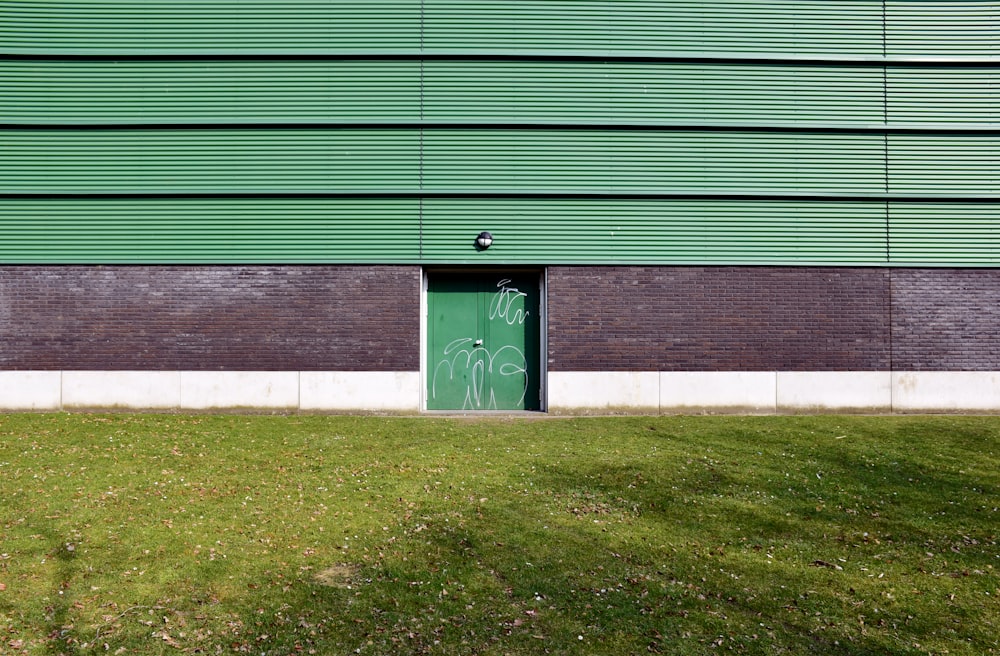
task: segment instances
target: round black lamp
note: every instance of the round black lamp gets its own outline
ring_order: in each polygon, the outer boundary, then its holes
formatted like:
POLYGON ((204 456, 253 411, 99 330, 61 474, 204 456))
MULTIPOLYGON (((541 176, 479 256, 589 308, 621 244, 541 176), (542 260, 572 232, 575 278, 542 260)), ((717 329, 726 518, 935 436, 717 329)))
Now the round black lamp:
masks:
POLYGON ((490 232, 486 231, 482 231, 477 235, 475 242, 478 249, 482 250, 486 250, 492 245, 493 241, 493 236, 490 232))

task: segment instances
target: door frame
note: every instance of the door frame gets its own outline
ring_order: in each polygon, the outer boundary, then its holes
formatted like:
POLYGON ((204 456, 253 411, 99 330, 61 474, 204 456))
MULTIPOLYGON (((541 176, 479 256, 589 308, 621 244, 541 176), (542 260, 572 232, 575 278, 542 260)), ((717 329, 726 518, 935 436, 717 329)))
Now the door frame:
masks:
POLYGON ((548 409, 547 362, 548 345, 547 298, 547 269, 543 267, 503 267, 436 266, 423 268, 421 276, 420 315, 420 407, 422 412, 447 414, 458 412, 464 413, 473 412, 478 413, 501 412, 506 411, 476 410, 453 411, 445 410, 428 410, 427 404, 429 398, 427 365, 429 332, 427 323, 429 306, 428 301, 429 278, 436 274, 450 274, 466 272, 474 275, 503 274, 511 273, 526 274, 536 274, 538 278, 539 294, 539 408, 537 412, 546 413, 548 409))

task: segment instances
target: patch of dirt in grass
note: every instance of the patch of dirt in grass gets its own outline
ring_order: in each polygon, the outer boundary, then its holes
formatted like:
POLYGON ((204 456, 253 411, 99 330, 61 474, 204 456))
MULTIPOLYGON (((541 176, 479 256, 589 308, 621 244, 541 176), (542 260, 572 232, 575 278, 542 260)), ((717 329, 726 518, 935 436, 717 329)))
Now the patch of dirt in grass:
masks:
POLYGON ((637 506, 621 498, 612 498, 597 494, 589 493, 574 492, 567 495, 557 494, 556 497, 564 500, 564 509, 579 518, 590 515, 614 515, 622 518, 638 516, 640 514, 637 506))
POLYGON ((352 564, 338 563, 320 571, 315 576, 315 581, 320 584, 330 587, 343 588, 350 588, 359 572, 359 567, 352 564))

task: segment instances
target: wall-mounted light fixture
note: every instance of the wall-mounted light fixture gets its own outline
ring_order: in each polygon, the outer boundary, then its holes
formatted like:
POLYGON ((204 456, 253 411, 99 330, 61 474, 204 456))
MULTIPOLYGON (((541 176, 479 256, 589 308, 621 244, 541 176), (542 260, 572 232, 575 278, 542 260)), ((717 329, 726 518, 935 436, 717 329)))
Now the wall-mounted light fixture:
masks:
POLYGON ((483 231, 478 234, 475 241, 477 248, 481 250, 486 250, 492 245, 493 241, 493 235, 487 231, 483 231))

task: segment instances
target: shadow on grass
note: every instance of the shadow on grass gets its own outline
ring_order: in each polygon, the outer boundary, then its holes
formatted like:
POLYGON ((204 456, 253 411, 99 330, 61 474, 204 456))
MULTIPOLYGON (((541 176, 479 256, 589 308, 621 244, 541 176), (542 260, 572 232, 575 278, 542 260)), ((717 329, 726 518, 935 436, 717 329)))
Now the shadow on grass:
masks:
MULTIPOLYGON (((845 459, 835 491, 822 493, 829 510, 816 510, 809 487, 777 481, 759 483, 760 502, 748 502, 745 480, 710 462, 695 473, 666 479, 662 465, 552 466, 536 474, 520 500, 427 513, 422 530, 385 549, 381 560, 359 566, 343 584, 331 586, 301 575, 285 594, 259 601, 266 612, 241 618, 249 635, 268 636, 245 644, 271 653, 307 649, 340 653, 634 653, 708 654, 726 650, 746 654, 918 654, 948 646, 952 653, 988 653, 989 629, 974 626, 981 612, 970 593, 995 584, 995 579, 933 571, 925 553, 934 535, 946 535, 955 527, 943 519, 928 524, 918 517, 925 492, 883 503, 872 517, 873 497, 891 496, 900 475, 845 459), (800 495, 810 499, 794 511, 800 495)), ((961 572, 982 565, 996 544, 948 554, 948 568, 961 572)), ((942 477, 934 489, 955 492, 963 487, 942 477)))
MULTIPOLYGON (((573 422, 550 437, 536 435, 518 424, 445 424, 433 435, 408 436, 424 422, 406 422, 389 449, 338 426, 336 436, 281 452, 285 461, 242 460, 242 449, 222 473, 229 487, 203 500, 186 487, 162 494, 192 514, 199 503, 211 504, 219 517, 212 530, 232 526, 226 563, 207 560, 204 550, 173 579, 174 559, 192 559, 194 538, 175 513, 176 531, 144 529, 143 541, 162 536, 179 541, 157 565, 166 582, 144 598, 137 593, 98 626, 79 620, 72 603, 81 596, 74 586, 45 617, 45 631, 65 633, 49 643, 49 653, 460 654, 901 654, 997 652, 997 524, 994 506, 1000 503, 995 474, 966 476, 960 467, 993 446, 988 436, 973 430, 945 433, 947 421, 895 422, 881 434, 848 417, 835 427, 816 419, 683 419, 573 422), (350 513, 379 517, 370 532, 352 528, 350 549, 332 536, 350 513), (907 433, 937 447, 932 455, 907 449, 907 433), (302 538, 310 525, 326 528, 320 540, 302 538), (250 555, 240 563, 235 546, 240 539, 250 555), (240 480, 250 461, 255 481, 240 480), (302 512, 286 504, 308 497, 302 512), (466 484, 477 493, 447 491, 466 484), (309 514, 323 503, 324 515, 309 514), (308 478, 309 491, 295 487, 308 478), (323 448, 328 462, 317 466, 323 448)), ((53 599, 62 581, 81 582, 80 559, 51 546, 53 599)), ((285 423, 276 422, 273 439, 284 439, 285 423)), ((48 545, 65 544, 57 535, 46 535, 48 545)), ((326 425, 310 419, 310 430, 318 432, 326 425)))

